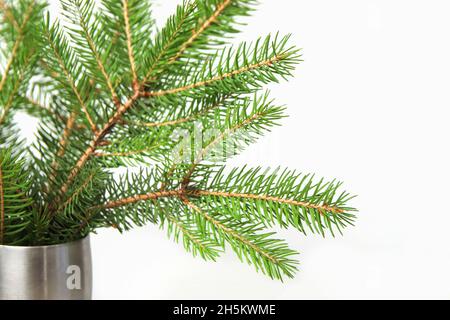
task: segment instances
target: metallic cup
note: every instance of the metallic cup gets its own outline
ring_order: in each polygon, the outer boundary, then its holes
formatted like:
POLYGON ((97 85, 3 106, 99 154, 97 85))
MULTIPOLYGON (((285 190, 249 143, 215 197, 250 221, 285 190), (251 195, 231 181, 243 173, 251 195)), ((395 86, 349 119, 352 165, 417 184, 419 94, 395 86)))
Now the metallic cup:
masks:
POLYGON ((32 247, 0 246, 0 300, 92 300, 92 263, 90 241, 89 237, 85 238, 74 242, 57 245, 32 247))

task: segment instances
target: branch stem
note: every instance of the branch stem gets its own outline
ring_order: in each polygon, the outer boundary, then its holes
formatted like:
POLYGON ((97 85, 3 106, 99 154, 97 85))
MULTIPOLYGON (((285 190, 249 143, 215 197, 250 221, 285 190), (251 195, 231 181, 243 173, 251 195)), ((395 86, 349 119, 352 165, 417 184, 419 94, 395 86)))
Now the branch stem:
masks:
POLYGON ((338 214, 346 213, 341 209, 323 204, 315 204, 296 200, 277 197, 266 195, 253 194, 241 193, 221 192, 217 191, 207 191, 199 190, 197 191, 190 192, 191 195, 200 196, 211 196, 227 198, 236 198, 258 200, 272 202, 276 202, 281 204, 285 204, 302 207, 310 209, 315 209, 320 211, 321 213, 326 212, 330 212, 338 214))
POLYGON ((65 184, 61 187, 60 193, 61 195, 67 192, 70 186, 80 171, 89 159, 95 152, 100 143, 121 118, 125 112, 129 109, 140 96, 139 90, 135 90, 135 92, 131 98, 117 110, 115 114, 111 117, 101 130, 95 134, 94 138, 91 142, 89 146, 82 155, 77 162, 75 166, 70 173, 65 184))
POLYGON ((134 55, 132 43, 132 39, 130 22, 129 15, 128 0, 123 0, 123 11, 125 23, 125 29, 127 41, 128 54, 131 67, 132 75, 134 84, 138 83, 138 78, 136 69, 136 65, 134 55))
POLYGON ((291 205, 311 209, 319 210, 322 214, 325 212, 331 212, 337 214, 345 213, 345 211, 341 209, 323 204, 322 205, 299 201, 292 199, 287 199, 268 195, 264 195, 241 193, 221 192, 217 191, 197 190, 188 190, 183 188, 178 190, 154 192, 146 194, 138 195, 109 202, 96 208, 110 209, 124 206, 142 201, 154 200, 162 198, 175 197, 184 198, 188 199, 188 197, 201 197, 212 196, 228 198, 236 198, 258 200, 291 205))

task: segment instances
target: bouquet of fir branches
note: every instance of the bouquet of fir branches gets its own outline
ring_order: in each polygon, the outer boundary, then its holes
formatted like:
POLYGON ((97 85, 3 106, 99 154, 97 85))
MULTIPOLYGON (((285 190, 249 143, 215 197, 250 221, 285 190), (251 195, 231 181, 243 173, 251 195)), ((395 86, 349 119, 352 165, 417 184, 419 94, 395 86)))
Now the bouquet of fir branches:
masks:
POLYGON ((43 0, 0 0, 0 215, 0 244, 27 246, 57 244, 79 239, 100 228, 113 227, 121 231, 151 223, 160 225, 176 240, 181 240, 187 250, 208 260, 215 260, 228 245, 242 261, 246 261, 272 278, 292 277, 297 267, 296 252, 290 249, 285 241, 277 239, 270 230, 274 226, 321 234, 339 232, 354 220, 353 208, 348 205, 351 196, 341 189, 341 182, 329 182, 288 169, 226 168, 223 163, 278 124, 285 115, 285 109, 274 103, 263 88, 266 84, 288 78, 301 58, 299 50, 291 44, 289 36, 270 35, 234 46, 227 44, 230 35, 238 32, 239 19, 252 13, 256 0, 201 0, 183 1, 161 29, 155 28, 150 0, 60 0, 63 20, 50 20, 43 0), (14 114, 25 111, 40 120, 35 139, 31 142, 21 139, 14 114))

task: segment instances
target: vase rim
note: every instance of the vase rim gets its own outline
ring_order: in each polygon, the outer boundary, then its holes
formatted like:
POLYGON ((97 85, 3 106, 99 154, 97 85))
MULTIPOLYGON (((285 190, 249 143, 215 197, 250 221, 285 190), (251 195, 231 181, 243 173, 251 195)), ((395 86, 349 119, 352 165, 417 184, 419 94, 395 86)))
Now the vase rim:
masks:
POLYGON ((74 244, 80 243, 85 241, 89 241, 90 237, 90 235, 88 235, 80 239, 68 242, 66 242, 58 244, 47 245, 31 246, 24 246, 4 245, 0 245, 0 248, 15 249, 39 249, 54 248, 63 247, 74 244))

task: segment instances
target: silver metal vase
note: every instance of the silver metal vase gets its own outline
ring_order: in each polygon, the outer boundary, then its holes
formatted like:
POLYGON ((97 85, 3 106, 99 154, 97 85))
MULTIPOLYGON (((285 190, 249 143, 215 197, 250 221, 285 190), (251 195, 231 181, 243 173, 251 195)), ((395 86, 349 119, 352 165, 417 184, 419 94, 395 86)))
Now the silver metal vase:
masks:
POLYGON ((90 300, 92 296, 92 263, 90 241, 89 237, 73 242, 57 245, 33 247, 0 246, 0 300, 90 300))

